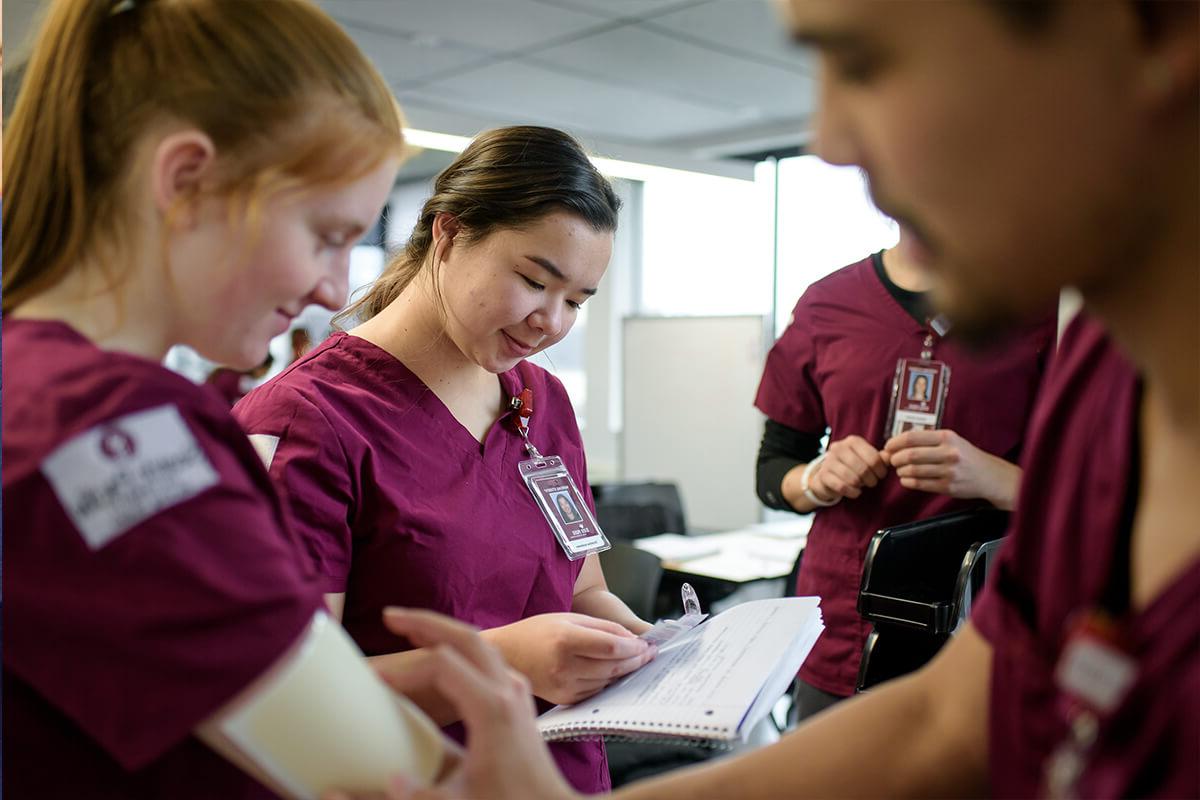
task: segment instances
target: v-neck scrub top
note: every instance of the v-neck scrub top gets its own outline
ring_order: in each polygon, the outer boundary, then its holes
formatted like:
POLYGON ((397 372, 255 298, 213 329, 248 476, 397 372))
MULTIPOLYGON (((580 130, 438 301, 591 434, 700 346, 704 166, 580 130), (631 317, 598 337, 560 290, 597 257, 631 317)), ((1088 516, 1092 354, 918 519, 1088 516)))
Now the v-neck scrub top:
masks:
MULTIPOLYGON (((1139 379, 1132 365, 1120 354, 1099 325, 1082 314, 1068 327, 1033 421, 1020 502, 1007 540, 971 618, 993 649, 989 725, 991 794, 996 797, 1039 796, 1047 757, 1067 734, 1066 701, 1055 686, 1054 669, 1078 612, 1116 603, 1127 606, 1130 565, 1129 535, 1137 499, 1139 379)), ((1108 609, 1124 622, 1128 651, 1137 663, 1137 674, 1126 697, 1101 725, 1077 788, 1079 798, 1161 797, 1200 798, 1200 558, 1192 558, 1143 609, 1108 609)))
MULTIPOLYGON (((771 420, 819 438, 828 427, 831 442, 856 434, 880 450, 885 442, 893 379, 898 358, 920 358, 930 328, 914 319, 885 288, 868 257, 812 284, 796 304, 791 323, 770 351, 754 404, 771 420)), ((854 692, 862 651, 871 626, 857 614, 856 605, 865 551, 878 529, 980 505, 984 500, 960 500, 903 487, 892 470, 877 487, 865 489, 861 496, 815 512, 796 587, 797 595, 820 595, 826 628, 800 671, 800 679, 826 692, 846 697, 854 692)), ((933 335, 932 357, 951 366, 951 377, 941 427, 954 431, 980 449, 1010 461, 1017 458, 1047 357, 1053 351, 1055 326, 1052 315, 996 346, 976 353, 933 335)))
POLYGON ((4 796, 16 798, 255 798, 275 795, 191 735, 196 726, 217 711, 289 649, 324 601, 297 543, 286 531, 283 513, 257 455, 218 396, 151 361, 103 350, 60 322, 5 319, 3 325, 3 498, 4 578, 3 716, 4 796))
MULTIPOLYGON (((293 527, 305 541, 326 592, 345 593, 344 625, 368 656, 406 650, 410 645, 384 628, 381 612, 388 605, 427 608, 488 629, 539 614, 570 611, 582 561, 568 560, 519 474, 518 463, 528 457, 518 434, 506 425, 509 412, 489 430, 482 444, 454 417, 438 397, 397 358, 360 337, 338 332, 268 383, 249 393, 234 410, 238 420, 270 457, 269 470, 289 510, 293 527)), ((528 388, 534 393, 529 438, 542 454, 560 456, 591 505, 581 439, 570 402, 560 382, 538 366, 523 362, 498 378, 507 397, 528 388)), ((610 786, 602 741, 558 743, 550 747, 565 777, 580 791, 599 793, 610 786)), ((461 737, 461 726, 454 725, 450 734, 461 737)))

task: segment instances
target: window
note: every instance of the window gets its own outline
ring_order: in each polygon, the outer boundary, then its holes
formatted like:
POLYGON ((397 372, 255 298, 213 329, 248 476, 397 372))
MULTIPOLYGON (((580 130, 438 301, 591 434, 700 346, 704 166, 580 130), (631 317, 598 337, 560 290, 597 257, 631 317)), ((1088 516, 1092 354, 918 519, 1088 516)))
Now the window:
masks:
POLYGON ((681 172, 648 179, 643 186, 642 252, 639 313, 650 315, 710 315, 767 314, 771 310, 773 259, 773 165, 764 162, 756 168, 754 181, 681 172))
POLYGON ((834 167, 813 156, 800 156, 779 161, 778 224, 778 257, 775 318, 777 336, 787 326, 795 303, 810 284, 841 268, 883 248, 892 247, 898 240, 898 226, 875 208, 868 195, 864 177, 856 167, 834 167))

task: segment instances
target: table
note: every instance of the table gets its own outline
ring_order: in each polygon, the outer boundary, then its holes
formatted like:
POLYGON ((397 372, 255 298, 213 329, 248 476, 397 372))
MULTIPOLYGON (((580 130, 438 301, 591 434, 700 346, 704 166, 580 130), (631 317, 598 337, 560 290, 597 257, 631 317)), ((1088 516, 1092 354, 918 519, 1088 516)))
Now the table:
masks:
POLYGON ((811 516, 756 524, 730 531, 686 536, 670 533, 633 540, 633 546, 659 556, 663 563, 663 599, 673 605, 678 603, 678 586, 685 581, 693 584, 706 610, 719 611, 723 607, 759 597, 779 596, 792 589, 782 585, 783 579, 790 575, 797 558, 804 548, 812 520, 811 516))
POLYGON ((686 536, 670 533, 633 540, 632 545, 660 556, 665 570, 741 584, 761 580, 777 579, 788 575, 806 542, 811 517, 798 517, 794 520, 760 523, 730 531, 686 536))

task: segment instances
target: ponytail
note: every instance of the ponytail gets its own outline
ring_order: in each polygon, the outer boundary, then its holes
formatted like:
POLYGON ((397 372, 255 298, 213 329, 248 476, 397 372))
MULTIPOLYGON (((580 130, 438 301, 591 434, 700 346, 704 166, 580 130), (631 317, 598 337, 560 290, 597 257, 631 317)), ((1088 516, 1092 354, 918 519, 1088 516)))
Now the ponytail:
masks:
POLYGON ((3 167, 7 200, 3 208, 4 259, 3 276, 3 309, 5 313, 60 279, 67 263, 80 258, 88 225, 89 200, 83 124, 87 91, 87 66, 93 59, 93 47, 110 15, 103 2, 53 3, 43 24, 43 38, 52 31, 54 46, 36 46, 24 71, 23 85, 40 89, 20 91, 4 135, 3 167))

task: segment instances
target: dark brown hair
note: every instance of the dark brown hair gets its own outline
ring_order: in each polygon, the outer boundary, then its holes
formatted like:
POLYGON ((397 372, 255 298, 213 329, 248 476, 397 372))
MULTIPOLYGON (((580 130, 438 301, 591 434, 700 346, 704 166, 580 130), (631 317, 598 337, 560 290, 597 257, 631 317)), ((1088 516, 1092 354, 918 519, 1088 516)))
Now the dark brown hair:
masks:
MULTIPOLYGON (((1062 0, 985 0, 988 6, 994 9, 1010 27, 1022 34, 1033 35, 1045 31, 1053 21, 1062 4, 1062 0)), ((1149 35, 1156 35, 1163 23, 1161 10, 1166 0, 1133 0, 1134 12, 1144 32, 1149 35)))
MULTIPOLYGON (((344 31, 309 0, 53 0, 35 41, 11 118, 4 133, 4 173, 7 201, 3 209, 3 310, 8 311, 55 284, 87 256, 120 243, 132 225, 124 183, 136 142, 156 125, 175 122, 194 126, 212 138, 220 166, 211 193, 229 199, 230 215, 252 224, 265 199, 278 192, 344 183, 360 177, 403 150, 402 120, 386 83, 344 31)), ((100 257, 111 286, 121 277, 100 257)))
POLYGON ((406 288, 422 269, 433 245, 433 222, 439 213, 454 216, 459 228, 454 241, 469 245, 500 229, 517 229, 535 223, 553 211, 566 211, 576 215, 597 231, 616 231, 620 202, 608 180, 597 170, 576 140, 562 131, 538 126, 511 126, 481 133, 435 180, 433 195, 425 202, 414 229, 405 246, 393 258, 368 293, 334 319, 339 324, 349 320, 365 321, 378 314, 406 288))

